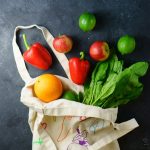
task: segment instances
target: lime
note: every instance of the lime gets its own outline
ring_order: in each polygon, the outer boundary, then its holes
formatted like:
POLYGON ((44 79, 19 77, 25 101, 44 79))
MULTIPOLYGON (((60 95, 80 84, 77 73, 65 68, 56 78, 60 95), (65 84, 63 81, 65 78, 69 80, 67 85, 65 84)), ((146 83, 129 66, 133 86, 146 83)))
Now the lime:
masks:
POLYGON ((78 98, 76 93, 70 90, 66 91, 65 91, 62 97, 63 98, 69 100, 79 101, 78 100, 78 98))
POLYGON ((135 44, 135 40, 132 36, 127 35, 120 37, 120 38, 117 44, 117 46, 119 51, 122 55, 132 53, 134 51, 136 43, 135 44))
POLYGON ((81 14, 79 18, 79 25, 80 29, 84 31, 85 32, 91 31, 95 26, 96 24, 96 19, 94 15, 90 13, 86 12, 82 14, 81 14))

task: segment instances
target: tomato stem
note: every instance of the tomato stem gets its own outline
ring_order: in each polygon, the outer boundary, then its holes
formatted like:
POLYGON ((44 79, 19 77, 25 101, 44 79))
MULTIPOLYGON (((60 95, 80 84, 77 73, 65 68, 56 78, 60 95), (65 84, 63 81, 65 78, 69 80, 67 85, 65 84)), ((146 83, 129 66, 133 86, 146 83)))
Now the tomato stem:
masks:
POLYGON ((80 53, 80 59, 83 60, 85 56, 84 52, 82 50, 80 53))
POLYGON ((23 34, 23 38, 24 44, 27 50, 30 48, 30 47, 27 42, 26 36, 27 35, 23 34))

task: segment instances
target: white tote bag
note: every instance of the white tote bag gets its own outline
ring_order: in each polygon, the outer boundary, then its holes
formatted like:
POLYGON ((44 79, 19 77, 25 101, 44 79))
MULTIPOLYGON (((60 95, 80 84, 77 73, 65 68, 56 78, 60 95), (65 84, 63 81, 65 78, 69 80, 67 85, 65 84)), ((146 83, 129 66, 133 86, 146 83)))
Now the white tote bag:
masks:
POLYGON ((133 119, 123 123, 119 124, 115 123, 117 116, 118 108, 103 109, 99 107, 86 105, 81 103, 64 99, 60 99, 47 103, 41 102, 38 98, 34 96, 33 91, 33 86, 35 82, 36 78, 31 78, 26 68, 24 60, 20 50, 16 42, 16 34, 18 30, 23 29, 29 29, 35 27, 42 31, 44 37, 51 49, 56 56, 58 60, 63 68, 68 78, 57 76, 62 82, 65 89, 70 89, 78 93, 78 92, 83 91, 83 86, 75 85, 70 79, 68 63, 68 59, 64 54, 56 52, 53 47, 52 43, 54 38, 48 30, 45 27, 34 25, 29 26, 17 26, 14 32, 13 43, 12 42, 14 55, 19 74, 24 81, 25 85, 22 90, 21 95, 21 102, 29 108, 29 120, 28 120, 31 130, 33 134, 32 146, 32 150, 120 150, 117 140, 119 138, 126 134, 138 126, 137 122, 133 119))

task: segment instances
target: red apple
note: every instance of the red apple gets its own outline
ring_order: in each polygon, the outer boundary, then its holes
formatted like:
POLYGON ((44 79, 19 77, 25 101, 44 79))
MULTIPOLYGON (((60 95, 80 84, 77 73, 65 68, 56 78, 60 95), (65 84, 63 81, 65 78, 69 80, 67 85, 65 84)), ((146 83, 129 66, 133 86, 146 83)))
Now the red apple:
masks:
POLYGON ((92 58, 97 61, 103 61, 107 59, 109 57, 110 51, 109 47, 107 43, 102 41, 97 41, 93 43, 90 47, 90 51, 89 51, 91 58, 92 58))
POLYGON ((71 37, 70 37, 66 35, 62 35, 57 37, 53 40, 53 46, 55 50, 61 53, 65 53, 69 52, 72 48, 73 43, 71 37))

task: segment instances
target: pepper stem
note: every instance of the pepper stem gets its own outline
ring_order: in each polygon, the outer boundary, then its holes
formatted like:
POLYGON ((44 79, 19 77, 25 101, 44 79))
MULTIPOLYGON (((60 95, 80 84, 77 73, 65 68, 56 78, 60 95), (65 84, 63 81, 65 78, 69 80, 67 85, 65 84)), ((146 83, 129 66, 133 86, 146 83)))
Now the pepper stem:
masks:
POLYGON ((27 35, 23 34, 23 38, 24 44, 27 50, 30 48, 30 47, 27 42, 26 36, 27 35))
POLYGON ((83 51, 81 51, 80 54, 80 58, 81 60, 84 59, 85 55, 83 51))

